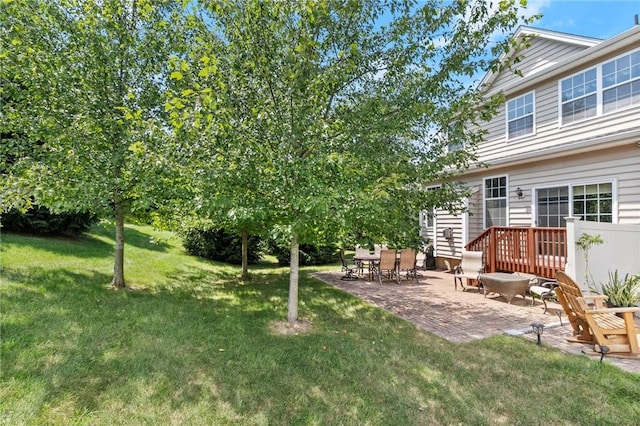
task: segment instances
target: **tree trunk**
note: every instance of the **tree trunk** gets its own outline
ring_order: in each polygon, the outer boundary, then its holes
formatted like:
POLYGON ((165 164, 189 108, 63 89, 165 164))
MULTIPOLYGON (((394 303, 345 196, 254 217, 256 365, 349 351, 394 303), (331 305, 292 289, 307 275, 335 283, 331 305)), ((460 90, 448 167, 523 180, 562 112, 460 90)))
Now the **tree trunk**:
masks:
POLYGON ((289 287, 288 310, 288 314, 287 318, 289 323, 297 322, 298 316, 298 287, 299 265, 299 246, 296 235, 291 237, 290 268, 290 282, 289 287))
POLYGON ((122 204, 118 202, 115 205, 115 250, 114 273, 111 285, 117 288, 125 288, 124 271, 124 245, 125 241, 124 230, 124 212, 122 204))
POLYGON ((248 271, 248 232, 244 230, 242 232, 242 273, 241 280, 247 280, 249 276, 248 271))

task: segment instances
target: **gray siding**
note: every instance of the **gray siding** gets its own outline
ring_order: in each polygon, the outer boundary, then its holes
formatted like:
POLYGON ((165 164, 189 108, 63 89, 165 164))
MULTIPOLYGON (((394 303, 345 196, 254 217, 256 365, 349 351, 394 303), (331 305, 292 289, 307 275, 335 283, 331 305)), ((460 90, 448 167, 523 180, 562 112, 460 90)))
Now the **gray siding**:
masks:
POLYGON ((506 175, 508 179, 508 225, 513 226, 535 226, 536 213, 535 190, 539 188, 607 182, 614 182, 614 216, 620 224, 640 224, 640 104, 605 115, 600 110, 596 117, 567 125, 561 125, 559 113, 559 83, 561 79, 594 66, 600 66, 603 62, 619 55, 637 50, 638 43, 630 43, 639 36, 638 31, 632 32, 628 41, 621 37, 615 41, 625 44, 613 45, 594 52, 604 52, 600 55, 586 52, 582 65, 575 65, 584 56, 579 54, 585 47, 543 38, 533 40, 524 60, 518 66, 526 78, 514 75, 512 71, 505 71, 493 80, 489 93, 495 93, 511 87, 507 100, 534 91, 534 134, 507 141, 505 107, 504 103, 494 118, 481 126, 487 133, 477 149, 478 160, 489 168, 475 168, 466 172, 462 178, 468 186, 481 188, 468 200, 469 216, 454 216, 446 212, 438 212, 437 227, 438 256, 458 258, 463 247, 483 231, 483 204, 482 183, 485 177, 506 175), (442 238, 442 230, 447 227, 454 228, 454 239, 448 242, 442 238), (544 69, 555 64, 562 64, 555 68, 555 75, 545 73, 544 69), (519 186, 523 191, 523 198, 516 197, 515 191, 519 186), (535 87, 527 77, 534 76, 535 87), (521 83, 520 87, 514 90, 514 83, 521 83))
MULTIPOLYGON (((540 72, 550 66, 567 59, 568 57, 580 52, 586 47, 562 43, 558 41, 541 38, 535 38, 531 40, 531 46, 526 50, 526 54, 523 60, 512 67, 521 72, 524 77, 540 72)), ((495 93, 507 86, 513 84, 514 80, 519 80, 523 79, 512 71, 505 70, 501 75, 497 76, 490 88, 488 93, 495 93)))
MULTIPOLYGON (((509 189, 508 196, 509 220, 510 226, 532 226, 532 218, 535 213, 534 196, 535 189, 550 187, 611 181, 615 181, 614 193, 617 193, 617 206, 618 224, 636 224, 640 222, 640 146, 632 143, 621 147, 616 147, 543 161, 532 162, 525 166, 505 168, 500 171, 489 170, 481 177, 503 174, 508 176, 509 189), (519 186, 523 191, 523 198, 519 200, 514 192, 519 186)), ((482 231, 469 217, 469 236, 471 240, 482 231)), ((482 217, 482 203, 481 201, 469 209, 473 216, 482 217)))

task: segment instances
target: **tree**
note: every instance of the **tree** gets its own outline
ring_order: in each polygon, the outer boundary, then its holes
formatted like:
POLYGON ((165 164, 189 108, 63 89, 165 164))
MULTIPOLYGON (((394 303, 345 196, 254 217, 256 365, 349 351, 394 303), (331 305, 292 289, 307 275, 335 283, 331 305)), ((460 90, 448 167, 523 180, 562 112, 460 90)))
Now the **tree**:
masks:
POLYGON ((496 32, 511 30, 519 21, 514 1, 501 1, 495 10, 483 2, 454 1, 443 5, 440 1, 349 1, 327 0, 290 2, 251 0, 201 2, 195 16, 201 17, 202 31, 187 57, 175 58, 170 106, 174 126, 201 149, 196 161, 201 195, 217 203, 222 199, 237 203, 238 182, 252 195, 241 199, 252 222, 289 231, 291 254, 288 321, 297 321, 298 243, 341 238, 365 229, 369 237, 406 242, 416 234, 419 211, 438 205, 458 210, 466 190, 455 183, 454 176, 475 160, 474 147, 483 135, 466 131, 466 124, 479 122, 495 112, 496 101, 485 102, 467 80, 480 69, 497 68, 496 56, 513 46, 507 41, 493 43, 496 32), (436 180, 444 182, 440 191, 424 191, 424 183, 436 180), (446 144, 464 142, 468 149, 448 154, 446 144))
POLYGON ((3 106, 2 129, 16 129, 24 138, 41 141, 39 156, 22 156, 11 168, 2 189, 3 209, 14 207, 28 208, 31 199, 55 211, 80 211, 90 209, 103 217, 112 217, 115 222, 115 253, 113 287, 124 287, 124 223, 126 215, 146 210, 157 204, 161 194, 166 194, 173 187, 161 184, 169 178, 163 175, 161 147, 167 137, 163 106, 167 64, 170 53, 175 53, 184 36, 185 16, 177 3, 169 0, 112 0, 101 2, 86 0, 15 0, 3 2, 0 18, 2 22, 2 97, 12 98, 12 102, 3 106))

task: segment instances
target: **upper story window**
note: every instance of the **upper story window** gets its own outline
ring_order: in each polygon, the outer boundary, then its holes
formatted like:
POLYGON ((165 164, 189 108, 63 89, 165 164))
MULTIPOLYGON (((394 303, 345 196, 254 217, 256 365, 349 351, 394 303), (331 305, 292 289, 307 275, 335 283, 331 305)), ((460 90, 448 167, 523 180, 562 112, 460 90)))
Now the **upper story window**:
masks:
POLYGON ((448 124, 447 126, 442 129, 439 135, 446 143, 447 153, 450 153, 462 150, 465 148, 464 140, 460 138, 463 137, 465 128, 460 122, 454 121, 448 124))
POLYGON ((612 112, 628 106, 640 104, 640 50, 603 64, 602 68, 603 106, 603 113, 612 112))
POLYGON ((597 113, 597 76, 596 67, 589 70, 565 79, 561 81, 562 123, 567 124, 580 120, 595 116, 597 113))
POLYGON ((508 139, 511 139, 531 134, 534 132, 534 96, 533 91, 517 98, 507 101, 507 133, 508 139))
POLYGON ((620 56, 589 69, 561 80, 559 86, 561 109, 560 116, 561 124, 564 125, 620 110, 628 107, 640 105, 640 49, 628 54, 620 56))

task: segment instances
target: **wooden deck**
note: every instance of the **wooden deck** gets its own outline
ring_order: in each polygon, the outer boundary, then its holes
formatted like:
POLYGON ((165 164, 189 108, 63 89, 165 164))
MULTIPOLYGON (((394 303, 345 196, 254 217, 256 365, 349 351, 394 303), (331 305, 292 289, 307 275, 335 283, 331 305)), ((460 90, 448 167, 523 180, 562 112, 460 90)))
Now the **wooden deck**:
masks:
POLYGON ((465 250, 484 251, 485 272, 522 272, 553 279, 557 270, 564 270, 567 256, 566 228, 532 227, 490 227, 467 245, 465 250))

